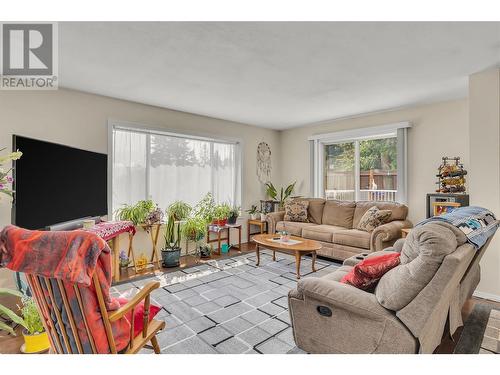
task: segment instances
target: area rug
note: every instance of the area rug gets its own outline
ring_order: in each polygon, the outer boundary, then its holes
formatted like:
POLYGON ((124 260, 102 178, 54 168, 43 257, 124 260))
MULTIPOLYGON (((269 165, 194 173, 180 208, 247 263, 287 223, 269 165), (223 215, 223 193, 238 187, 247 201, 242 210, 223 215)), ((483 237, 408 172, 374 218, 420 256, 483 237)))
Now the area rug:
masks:
MULTIPOLYGON (((293 338, 288 309, 287 295, 290 290, 296 287, 295 266, 294 257, 276 252, 276 261, 272 261, 272 252, 264 249, 261 253, 260 267, 255 266, 256 257, 254 253, 249 253, 222 260, 215 260, 189 268, 119 285, 112 288, 113 296, 123 295, 129 297, 136 293, 140 287, 152 280, 159 280, 162 286, 152 293, 153 302, 163 307, 156 318, 165 320, 167 328, 157 336, 162 353, 196 354, 215 353, 249 354, 266 353, 284 354, 289 353, 303 353, 296 346, 293 338)), ((311 273, 311 258, 303 257, 301 265, 302 278, 314 276, 319 277, 334 271, 340 264, 321 259, 316 260, 316 273, 311 273)), ((144 349, 142 353, 150 353, 150 349, 144 349)))
POLYGON ((490 305, 477 304, 466 321, 460 337, 454 351, 455 354, 500 354, 500 310, 493 309, 490 305))

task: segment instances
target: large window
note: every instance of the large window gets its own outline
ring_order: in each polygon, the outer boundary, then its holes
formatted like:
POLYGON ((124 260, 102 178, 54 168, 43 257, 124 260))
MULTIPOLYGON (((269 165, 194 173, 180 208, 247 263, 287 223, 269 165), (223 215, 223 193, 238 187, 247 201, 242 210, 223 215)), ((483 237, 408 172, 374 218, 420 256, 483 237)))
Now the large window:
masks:
POLYGON ((406 144, 407 124, 396 124, 392 126, 388 126, 327 134, 311 137, 313 174, 312 178, 313 192, 315 196, 324 197, 328 199, 355 200, 393 201, 406 202, 406 144))
POLYGON ((163 209, 176 200, 182 200, 192 205, 196 204, 207 192, 211 192, 216 202, 226 202, 230 204, 239 204, 240 198, 239 143, 149 130, 112 124, 111 162, 112 167, 111 201, 112 213, 123 204, 131 204, 143 199, 152 199, 163 209))

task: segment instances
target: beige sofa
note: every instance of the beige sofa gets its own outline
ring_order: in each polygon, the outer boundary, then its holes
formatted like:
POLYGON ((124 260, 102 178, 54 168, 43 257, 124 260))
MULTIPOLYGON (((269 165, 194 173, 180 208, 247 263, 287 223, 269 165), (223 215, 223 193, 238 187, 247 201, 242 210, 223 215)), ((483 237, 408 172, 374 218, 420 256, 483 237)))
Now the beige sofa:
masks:
MULTIPOLYGON (((297 288, 289 293, 289 305, 294 337, 298 347, 310 353, 432 353, 440 343, 445 329, 451 336, 462 323, 461 309, 465 302, 472 294, 479 282, 480 276, 479 262, 489 243, 477 250, 468 242, 462 232, 455 227, 443 222, 430 222, 411 231, 407 238, 397 241, 394 247, 385 250, 401 252, 401 264, 388 272, 383 276, 373 292, 367 292, 339 282, 364 256, 360 255, 346 260, 343 266, 322 278, 310 277, 299 281, 297 288)), ((368 254, 369 258, 381 252, 368 254)))
POLYGON ((322 242, 323 247, 317 254, 334 259, 343 260, 361 252, 369 252, 378 251, 390 246, 401 237, 401 228, 412 228, 412 223, 406 219, 408 211, 407 206, 395 202, 351 201, 328 200, 317 198, 306 198, 309 202, 308 215, 309 222, 305 223, 284 221, 284 211, 267 214, 269 233, 286 230, 293 235, 322 242), (355 229, 366 211, 373 206, 386 210, 392 210, 392 215, 389 222, 378 227, 371 233, 355 229))

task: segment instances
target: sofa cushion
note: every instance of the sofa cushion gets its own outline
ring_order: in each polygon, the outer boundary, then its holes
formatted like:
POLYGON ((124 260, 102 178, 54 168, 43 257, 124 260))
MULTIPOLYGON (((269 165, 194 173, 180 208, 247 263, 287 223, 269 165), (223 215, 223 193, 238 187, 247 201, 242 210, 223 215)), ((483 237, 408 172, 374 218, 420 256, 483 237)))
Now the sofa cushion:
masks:
POLYGON ((343 283, 349 284, 357 288, 364 290, 371 290, 381 277, 391 269, 400 264, 400 253, 388 253, 386 254, 381 254, 367 258, 355 265, 353 269, 342 278, 340 282, 343 283))
POLYGON ((325 204, 325 199, 319 198, 310 198, 306 200, 310 201, 309 202, 308 213, 308 220, 313 223, 318 224, 322 224, 322 220, 323 212, 325 204))
POLYGON ((367 210, 372 207, 375 206, 381 210, 391 210, 391 216, 388 221, 401 220, 405 220, 407 216, 408 212, 408 207, 402 204, 395 202, 385 202, 363 201, 356 201, 356 207, 354 213, 352 227, 356 228, 358 225, 361 219, 367 210))
POLYGON ((434 276, 446 256, 456 250, 457 246, 457 238, 454 232, 444 226, 430 222, 426 224, 415 228, 411 231, 406 239, 401 252, 401 265, 391 270, 382 277, 377 287, 375 292, 377 299, 381 305, 388 309, 396 311, 400 310, 413 300, 430 281, 434 276))
POLYGON ((276 231, 280 232, 281 231, 285 231, 285 230, 292 235, 298 236, 302 236, 302 229, 307 227, 314 226, 317 224, 309 223, 296 222, 284 221, 279 221, 276 225, 276 231))
POLYGON ((292 200, 285 203, 285 210, 284 221, 301 222, 308 222, 308 210, 309 202, 306 200, 292 200))
POLYGON ((325 242, 332 242, 332 236, 337 232, 346 229, 338 226, 326 225, 315 225, 308 227, 304 228, 302 232, 302 237, 309 239, 325 242))
POLYGON ((356 229, 347 229, 343 228, 345 229, 334 231, 332 242, 337 244, 350 246, 360 248, 366 249, 370 249, 370 240, 371 236, 370 233, 356 229))
POLYGON ((368 232, 372 232, 376 228, 381 225, 387 222, 390 218, 392 214, 390 210, 381 210, 374 206, 367 210, 361 219, 357 226, 357 229, 368 232))
POLYGON ((349 228, 349 229, 353 227, 353 218, 354 212, 356 208, 356 203, 352 201, 327 200, 323 209, 322 224, 345 227, 343 228, 349 228))

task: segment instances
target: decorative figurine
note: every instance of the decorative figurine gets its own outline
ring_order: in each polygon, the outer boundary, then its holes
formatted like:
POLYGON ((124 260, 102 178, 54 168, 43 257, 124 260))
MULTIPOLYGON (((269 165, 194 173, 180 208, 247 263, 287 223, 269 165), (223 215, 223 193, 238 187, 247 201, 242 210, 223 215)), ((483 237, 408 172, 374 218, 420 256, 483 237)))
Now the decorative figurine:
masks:
POLYGON ((466 180, 464 176, 468 173, 467 172, 460 161, 460 157, 448 157, 444 156, 442 159, 442 164, 438 168, 438 174, 435 176, 438 177, 438 183, 437 181, 438 188, 435 192, 442 193, 464 193, 464 195, 466 191, 465 184, 466 180))

